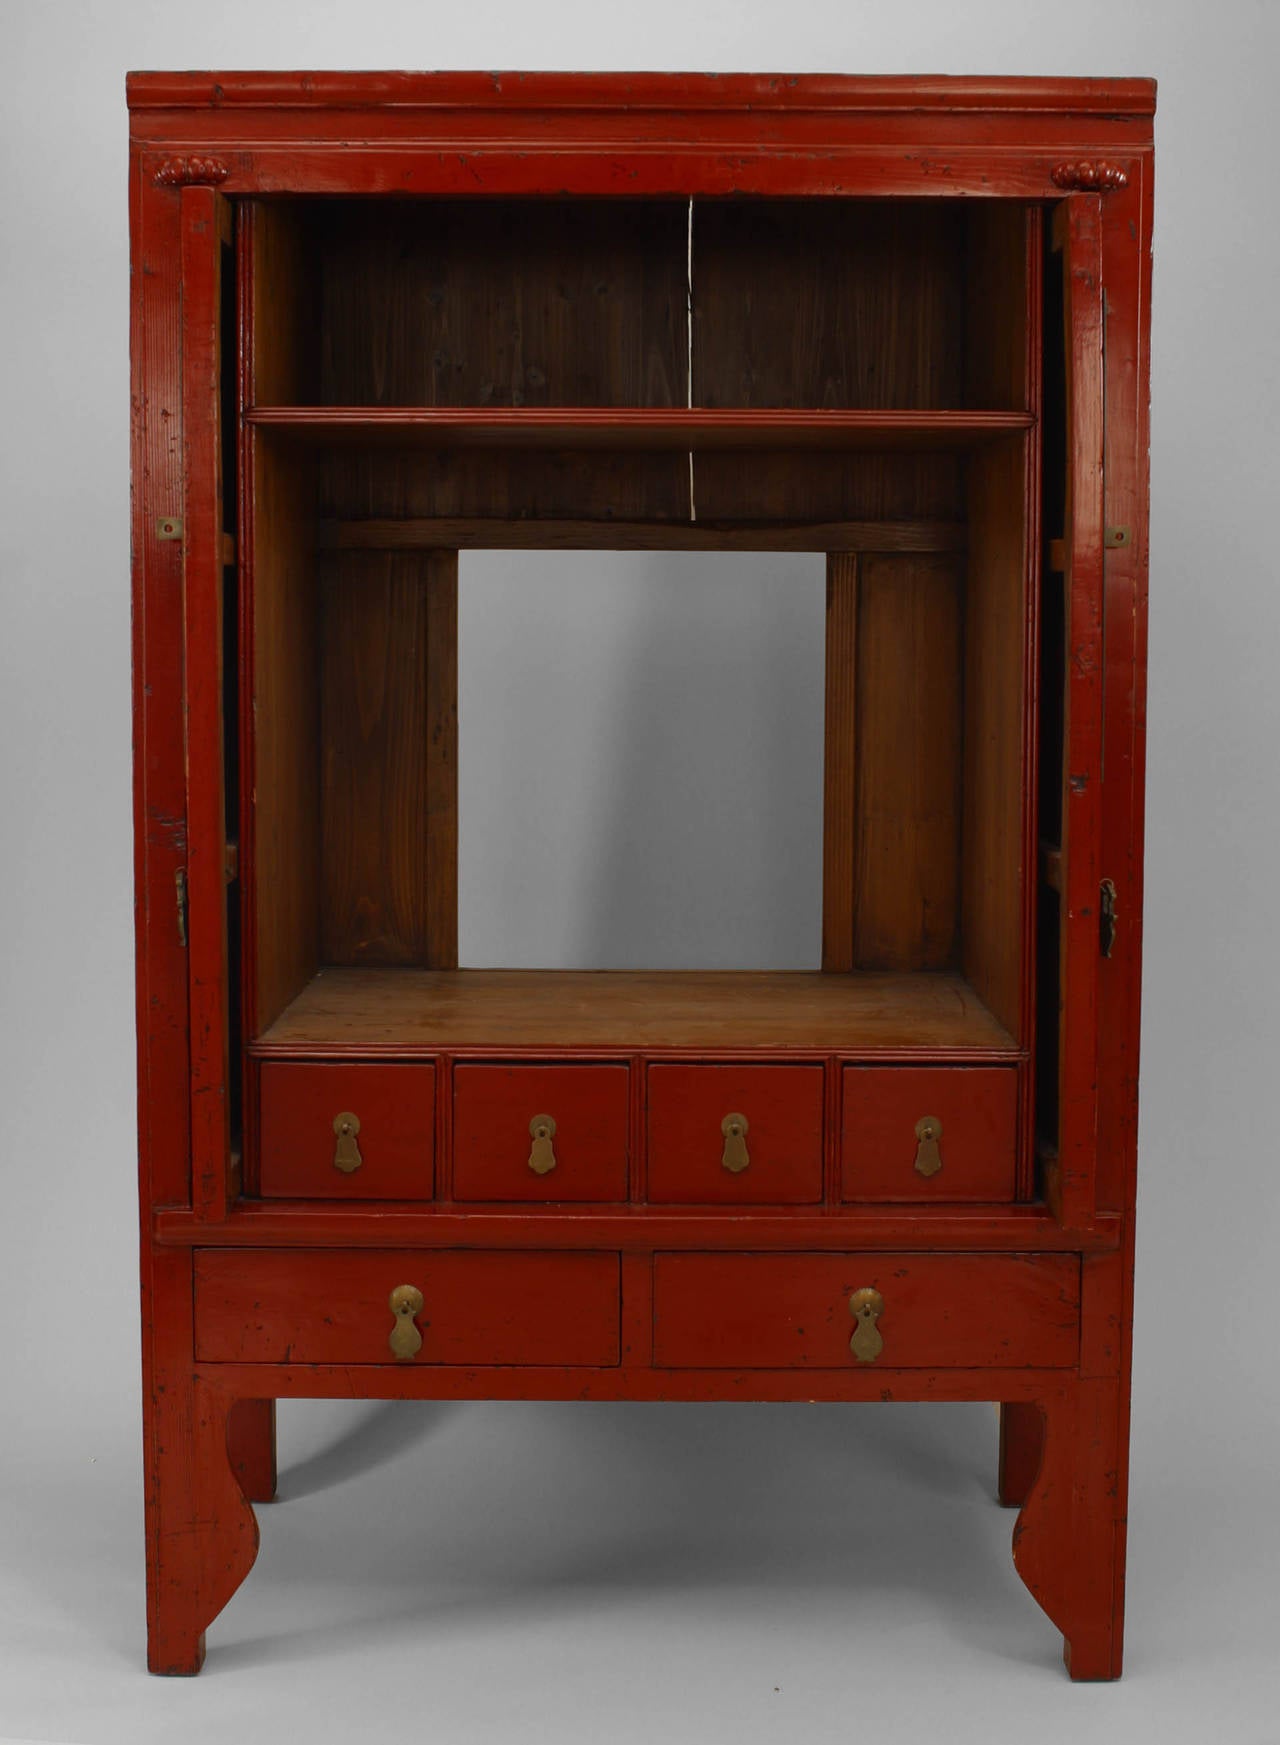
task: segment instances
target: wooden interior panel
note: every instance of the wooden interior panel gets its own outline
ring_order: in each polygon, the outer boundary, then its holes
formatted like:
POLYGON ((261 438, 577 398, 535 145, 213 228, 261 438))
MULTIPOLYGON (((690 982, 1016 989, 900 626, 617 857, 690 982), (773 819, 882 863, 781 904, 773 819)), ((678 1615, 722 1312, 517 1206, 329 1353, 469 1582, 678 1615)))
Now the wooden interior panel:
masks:
POLYGON ((319 705, 314 559, 310 549, 311 489, 303 458, 259 435, 250 438, 254 514, 243 552, 252 618, 251 763, 246 785, 250 800, 252 908, 256 991, 250 998, 250 1029, 268 1026, 317 968, 319 933, 320 816, 318 771, 319 705))
POLYGON ((966 239, 964 403, 971 408, 1019 409, 1028 407, 1028 326, 1030 265, 1039 246, 1040 210, 1012 200, 972 201, 967 212, 966 239))
POLYGON ((375 447, 330 448, 316 456, 321 514, 338 519, 390 517, 477 517, 518 521, 536 518, 673 522, 688 521, 690 513, 690 470, 684 453, 486 449, 375 447))
POLYGON ((1012 1056, 1013 1041, 960 976, 948 973, 835 975, 803 972, 431 971, 334 967, 322 969, 261 1040, 254 1052, 272 1054, 485 1047, 695 1048, 732 1053, 785 1047, 858 1053, 935 1051, 1012 1056))
POLYGON ((973 459, 970 469, 970 542, 967 565, 964 706, 964 821, 961 872, 962 961, 966 974, 1012 1034, 1022 1033, 1026 880, 1032 875, 1028 866, 1027 808, 1030 802, 1027 733, 1030 592, 1027 577, 1026 517, 1028 444, 1012 443, 973 459))
POLYGON ((937 969, 953 963, 956 950, 961 781, 962 580, 960 564, 952 557, 877 554, 861 560, 858 585, 854 961, 858 968, 889 970, 937 969))
POLYGON ((963 348, 963 213, 954 201, 881 202, 834 199, 823 200, 695 202, 693 220, 693 404, 702 406, 959 407, 963 348))
POLYGON ((434 966, 434 950, 456 964, 456 651, 456 558, 447 553, 364 553, 328 554, 320 569, 321 707, 320 757, 322 830, 321 954, 326 963, 434 966), (444 690, 431 696, 431 678, 444 690))
POLYGON ((855 770, 856 766, 857 556, 850 553, 830 553, 826 573, 823 853, 822 966, 826 972, 848 972, 854 967, 855 770))
POLYGON ((963 516, 963 457, 957 452, 828 452, 768 450, 741 452, 698 451, 692 458, 692 495, 697 521, 725 519, 746 521, 957 520, 963 516))
POLYGON ((484 200, 327 203, 314 217, 324 234, 319 283, 322 334, 321 403, 392 406, 685 405, 687 398, 687 210, 684 202, 484 200))
POLYGON ((244 204, 241 221, 251 262, 252 318, 245 336, 249 362, 247 404, 303 404, 310 398, 318 363, 318 332, 313 291, 314 275, 313 259, 302 209, 293 202, 253 201, 244 204))

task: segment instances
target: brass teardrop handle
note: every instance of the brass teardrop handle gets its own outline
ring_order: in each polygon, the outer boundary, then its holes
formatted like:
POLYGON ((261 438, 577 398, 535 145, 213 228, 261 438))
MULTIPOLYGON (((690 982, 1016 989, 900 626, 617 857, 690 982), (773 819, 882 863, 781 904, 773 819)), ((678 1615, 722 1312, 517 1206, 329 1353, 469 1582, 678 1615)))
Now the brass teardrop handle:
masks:
POLYGON ((878 1330, 877 1322, 884 1309, 884 1299, 878 1290, 867 1287, 856 1290, 851 1296, 849 1306, 856 1323, 850 1342, 850 1350, 860 1362, 873 1362, 882 1353, 884 1342, 878 1330))
POLYGON ((554 1151, 553 1142, 556 1131, 556 1122, 550 1115, 542 1114, 533 1116, 530 1122, 529 1129, 533 1142, 528 1162, 529 1167, 536 1175, 543 1176, 555 1168, 557 1161, 554 1151))
POLYGON ((743 1114, 734 1112, 725 1115, 721 1123, 721 1131, 724 1138, 722 1165, 728 1171, 735 1174, 742 1172, 749 1166, 750 1159, 745 1137, 749 1126, 747 1119, 743 1114))
POLYGON ((349 1174, 359 1169, 363 1161, 356 1137, 360 1131, 361 1124, 357 1115, 348 1111, 340 1113, 333 1118, 333 1127, 336 1137, 334 1167, 340 1171, 349 1174))
POLYGON ((400 1285, 391 1292, 388 1306, 396 1319, 388 1341, 391 1351, 397 1360, 410 1361, 422 1347, 422 1336, 415 1323, 415 1318, 422 1310, 424 1303, 423 1293, 416 1287, 411 1285, 400 1285))
POLYGON ((918 1173, 927 1178, 939 1172, 943 1166, 938 1142, 942 1136, 942 1125, 939 1119, 933 1116, 923 1116, 915 1125, 915 1133, 918 1143, 914 1167, 918 1173))

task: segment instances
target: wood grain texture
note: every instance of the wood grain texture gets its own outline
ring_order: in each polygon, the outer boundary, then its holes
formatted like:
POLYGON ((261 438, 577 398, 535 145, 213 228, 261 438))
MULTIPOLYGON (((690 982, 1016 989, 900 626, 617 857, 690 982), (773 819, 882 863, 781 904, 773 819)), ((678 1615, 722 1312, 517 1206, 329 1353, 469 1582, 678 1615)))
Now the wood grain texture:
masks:
POLYGON ((854 875, 856 845, 857 569, 857 558, 844 553, 828 555, 826 577, 823 855, 822 970, 846 973, 854 968, 854 875))
POLYGON ((437 970, 456 969, 458 961, 458 564, 457 551, 435 551, 425 557, 426 666, 425 685, 426 734, 424 781, 425 817, 424 874, 424 965, 437 970))
POLYGON ((693 405, 710 407, 955 408, 961 404, 964 214, 953 201, 922 201, 892 205, 857 200, 795 201, 695 202, 693 244, 693 405))
POLYGON ((849 1050, 1012 1050, 1012 1040, 959 976, 737 972, 427 971, 325 968, 262 1038, 255 1051, 309 1051, 321 1048, 560 1047, 700 1047, 726 1051, 779 1047, 849 1050))
POLYGON ((940 520, 812 522, 622 522, 613 520, 493 519, 382 517, 321 522, 317 533, 321 545, 341 549, 387 549, 418 548, 772 551, 817 551, 824 552, 961 550, 967 541, 963 522, 940 520))
POLYGON ((686 403, 686 212, 681 202, 471 201, 335 202, 318 215, 322 366, 316 399, 327 405, 520 407, 574 405, 672 407, 686 403))
POLYGON ((657 1255, 654 1273, 655 1362, 658 1366, 793 1367, 935 1368, 948 1365, 1058 1368, 1074 1364, 1079 1344, 1079 1261, 1071 1256, 1006 1257, 852 1253, 810 1255, 657 1255), (885 1345, 880 1359, 859 1366, 849 1347, 855 1324, 848 1305, 852 1292, 867 1287, 879 1290, 885 1305, 878 1326, 885 1345))
POLYGON ((1021 411, 819 409, 608 408, 573 405, 509 409, 470 405, 453 408, 410 406, 391 408, 344 404, 317 407, 255 405, 246 415, 249 423, 309 446, 346 444, 400 448, 482 447, 487 449, 618 450, 865 450, 874 452, 964 450, 1025 430, 1032 420, 1021 411))
POLYGON ((252 620, 252 734, 245 761, 250 804, 252 855, 246 873, 252 894, 256 964, 256 996, 250 1031, 268 1025, 311 975, 319 962, 320 850, 318 630, 313 556, 309 550, 310 482, 297 457, 267 441, 251 440, 252 500, 244 549, 252 620))
POLYGON ((957 947, 961 780, 962 588, 957 562, 944 557, 876 555, 861 561, 858 588, 854 962, 859 969, 910 971, 941 968, 954 963, 957 947))
MULTIPOLYGON (((328 963, 423 964, 429 961, 428 912, 429 761, 432 732, 428 703, 429 595, 434 560, 425 553, 348 553, 323 559, 320 584, 321 702, 321 957, 328 963)), ((451 819, 448 785, 453 734, 437 731, 436 743, 444 765, 433 773, 438 816, 451 819)))
POLYGON ((272 1502, 277 1495, 276 1430, 276 1411, 274 1399, 240 1399, 233 1403, 227 1420, 227 1448, 232 1471, 249 1503, 272 1502))
POLYGON ((960 863, 962 960, 966 974, 1010 1032, 1021 1037, 1024 1023, 1028 816, 1032 800, 1028 677, 1035 622, 1030 580, 1031 554, 1025 504, 1032 488, 1033 456, 1025 443, 1012 443, 976 458, 969 470, 969 549, 965 572, 963 839, 960 863))

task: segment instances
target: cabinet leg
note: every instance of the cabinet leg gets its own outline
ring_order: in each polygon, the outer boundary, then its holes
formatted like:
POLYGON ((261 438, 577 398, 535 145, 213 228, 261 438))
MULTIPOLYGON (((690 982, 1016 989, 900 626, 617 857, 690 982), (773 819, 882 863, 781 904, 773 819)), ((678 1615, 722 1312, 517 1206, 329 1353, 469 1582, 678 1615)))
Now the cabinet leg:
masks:
POLYGON ((1014 1527, 1014 1564, 1031 1593, 1064 1635, 1064 1660, 1074 1680, 1109 1680, 1121 1675, 1125 1525, 1121 1505, 1126 1454, 1121 1435, 1119 1384, 1116 1380, 1081 1380, 1070 1384, 1061 1396, 1038 1402, 1043 1424, 1043 1459, 1014 1527))
POLYGON ((157 1388, 146 1409, 146 1483, 148 1662, 151 1672, 176 1675, 197 1674, 204 1660, 204 1632, 245 1578, 259 1549, 257 1522, 229 1462, 228 1429, 233 1402, 197 1379, 186 1379, 157 1388))
POLYGON ((999 1409, 999 1450, 998 1495, 1001 1505, 1021 1508, 1027 1499, 1039 1469, 1043 1450, 1043 1419, 1039 1409, 1033 1402, 1003 1402, 999 1409))
POLYGON ((273 1399, 236 1400, 230 1411, 228 1423, 228 1449, 231 1466, 247 1499, 254 1503, 266 1503, 275 1500, 277 1488, 276 1452, 276 1404, 273 1399))

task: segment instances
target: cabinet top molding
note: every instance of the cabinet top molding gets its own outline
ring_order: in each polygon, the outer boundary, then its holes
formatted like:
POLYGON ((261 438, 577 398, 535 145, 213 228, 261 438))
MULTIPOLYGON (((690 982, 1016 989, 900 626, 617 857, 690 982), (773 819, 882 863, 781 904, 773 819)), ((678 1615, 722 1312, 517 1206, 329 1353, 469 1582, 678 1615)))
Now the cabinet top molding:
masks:
POLYGON ((606 110, 900 112, 1066 113, 1079 116, 1146 117, 1155 113, 1156 81, 1144 78, 1066 78, 784 75, 681 73, 445 72, 151 71, 128 74, 127 93, 130 110, 212 108, 385 109, 606 110))

